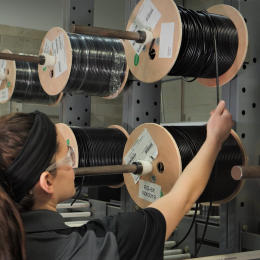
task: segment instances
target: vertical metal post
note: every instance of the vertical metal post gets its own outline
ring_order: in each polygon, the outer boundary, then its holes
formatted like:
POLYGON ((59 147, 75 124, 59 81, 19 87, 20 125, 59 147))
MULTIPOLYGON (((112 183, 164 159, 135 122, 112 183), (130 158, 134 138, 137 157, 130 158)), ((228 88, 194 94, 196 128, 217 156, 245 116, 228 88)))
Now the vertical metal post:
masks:
MULTIPOLYGON (((85 126, 90 126, 91 104, 91 97, 80 95, 68 95, 64 95, 60 103, 60 122, 70 125, 85 126)), ((94 0, 63 0, 63 29, 69 32, 71 23, 85 25, 93 26, 94 16, 94 0)))
MULTIPOLYGON (((222 98, 226 101, 228 109, 231 111, 235 124, 235 129, 241 140, 245 148, 249 160, 247 165, 259 165, 260 147, 259 138, 260 140, 260 133, 259 129, 260 123, 259 119, 260 107, 260 90, 259 85, 260 77, 259 73, 260 67, 260 52, 259 45, 260 37, 256 24, 260 24, 260 18, 257 10, 260 8, 260 0, 254 0, 249 1, 239 0, 224 0, 224 4, 231 5, 240 11, 246 22, 248 28, 250 45, 248 51, 248 57, 242 68, 236 78, 222 88, 222 98)), ((242 190, 238 196, 233 200, 225 205, 221 205, 220 230, 220 254, 238 252, 242 250, 246 250, 240 240, 241 226, 246 225, 248 232, 258 234, 258 226, 260 222, 260 181, 256 180, 252 181, 246 181, 242 190)))

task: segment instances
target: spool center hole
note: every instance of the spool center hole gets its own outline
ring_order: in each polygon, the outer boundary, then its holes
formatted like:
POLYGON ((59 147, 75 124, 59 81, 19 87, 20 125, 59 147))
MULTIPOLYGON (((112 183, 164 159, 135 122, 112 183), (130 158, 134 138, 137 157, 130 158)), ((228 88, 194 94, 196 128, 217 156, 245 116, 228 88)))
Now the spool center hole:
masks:
POLYGON ((164 164, 162 162, 158 162, 160 163, 157 163, 157 170, 159 173, 163 173, 164 171, 164 164))
POLYGON ((54 75, 54 71, 52 70, 50 70, 50 76, 52 79, 54 75))
POLYGON ((153 50, 149 51, 149 56, 151 60, 155 60, 154 59, 156 55, 155 49, 151 49, 153 50))

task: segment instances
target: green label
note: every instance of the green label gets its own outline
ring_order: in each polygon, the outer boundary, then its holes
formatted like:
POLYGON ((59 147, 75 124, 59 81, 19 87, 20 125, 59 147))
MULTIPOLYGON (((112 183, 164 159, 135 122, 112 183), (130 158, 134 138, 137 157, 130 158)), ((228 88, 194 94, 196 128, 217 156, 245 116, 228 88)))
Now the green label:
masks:
POLYGON ((10 87, 11 85, 10 81, 9 83, 8 81, 7 87, 10 87))
POLYGON ((70 140, 69 139, 66 141, 68 146, 69 144, 70 146, 70 140))
POLYGON ((46 69, 46 67, 44 67, 43 70, 44 72, 46 69))
POLYGON ((137 53, 134 58, 134 64, 136 67, 139 63, 139 56, 137 53))
POLYGON ((163 194, 161 190, 160 195, 160 197, 163 197, 163 194))

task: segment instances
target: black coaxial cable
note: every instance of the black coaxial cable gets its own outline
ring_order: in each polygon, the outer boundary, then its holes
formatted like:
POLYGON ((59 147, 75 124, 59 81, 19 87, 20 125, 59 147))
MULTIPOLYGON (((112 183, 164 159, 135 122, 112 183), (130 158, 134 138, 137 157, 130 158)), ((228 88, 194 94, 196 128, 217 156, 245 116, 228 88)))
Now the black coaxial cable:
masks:
MULTIPOLYGON (((78 167, 108 166, 111 165, 122 165, 122 161, 124 149, 127 139, 124 133, 118 129, 114 128, 99 128, 77 127, 71 127, 77 141, 78 146, 79 158, 79 163, 78 167)), ((119 185, 124 181, 123 174, 119 174, 115 175, 93 176, 88 176, 84 177, 83 186, 90 187, 97 187, 119 185)), ((75 185, 80 186, 82 182, 82 177, 75 177, 75 185)))
POLYGON ((40 104, 43 105, 54 105, 58 101, 59 95, 49 96, 43 89, 40 83, 38 73, 38 64, 26 62, 16 61, 16 78, 13 95, 11 97, 10 101, 14 101, 20 103, 40 104))
POLYGON ((116 94, 120 88, 124 80, 126 73, 126 61, 124 47, 121 41, 117 39, 113 39, 101 37, 67 33, 71 44, 72 52, 72 65, 69 79, 63 91, 65 93, 74 93, 92 96, 107 97, 116 94))

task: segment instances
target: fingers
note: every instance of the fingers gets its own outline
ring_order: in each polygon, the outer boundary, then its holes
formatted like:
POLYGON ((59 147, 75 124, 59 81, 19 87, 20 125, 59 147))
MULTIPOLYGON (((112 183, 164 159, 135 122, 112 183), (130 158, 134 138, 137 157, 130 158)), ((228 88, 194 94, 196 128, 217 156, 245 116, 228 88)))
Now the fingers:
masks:
POLYGON ((212 112, 211 110, 210 115, 214 114, 214 113, 216 109, 212 110, 212 112))
POLYGON ((222 102, 221 100, 216 108, 214 113, 216 113, 220 115, 224 112, 225 108, 225 101, 222 100, 222 102))

